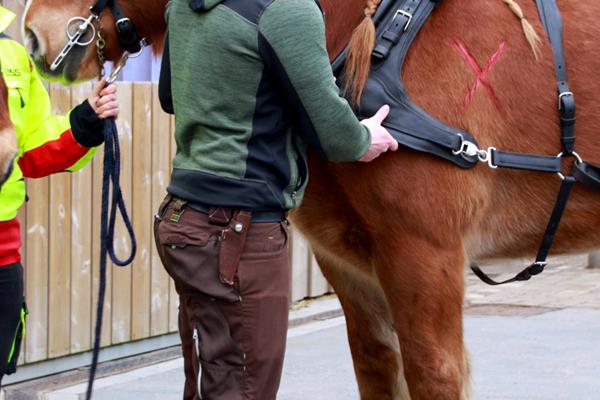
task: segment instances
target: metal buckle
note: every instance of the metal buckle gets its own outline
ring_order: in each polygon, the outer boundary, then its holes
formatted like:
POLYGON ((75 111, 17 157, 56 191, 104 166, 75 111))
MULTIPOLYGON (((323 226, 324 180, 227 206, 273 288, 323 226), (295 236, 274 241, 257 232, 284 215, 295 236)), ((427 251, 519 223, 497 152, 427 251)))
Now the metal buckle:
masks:
POLYGON ((398 16, 401 15, 407 18, 408 20, 403 30, 404 31, 406 31, 412 21, 413 17, 413 15, 401 9, 398 9, 395 14, 392 20, 392 22, 395 21, 398 16))
POLYGON ((567 96, 574 96, 574 93, 570 91, 566 92, 564 92, 559 94, 558 99, 558 110, 561 111, 562 109, 562 99, 567 96))
POLYGON ((452 150, 452 154, 456 156, 460 156, 470 162, 476 156, 478 161, 483 163, 487 163, 489 167, 493 169, 497 169, 499 167, 493 163, 493 152, 497 150, 495 147, 488 147, 488 150, 479 149, 477 145, 465 139, 463 134, 457 133, 461 140, 460 148, 456 151, 452 150))
MULTIPOLYGON (((577 164, 581 164, 584 162, 578 153, 573 151, 571 154, 571 156, 575 157, 577 162, 577 164)), ((565 175, 561 172, 557 172, 557 174, 562 181, 563 181, 566 179, 565 175)), ((557 156, 557 158, 563 158, 564 154, 564 152, 560 152, 557 156)))
POLYGON ((499 165, 495 165, 493 162, 493 152, 497 150, 495 147, 488 147, 488 149, 486 150, 479 150, 478 155, 477 155, 480 162, 488 164, 489 168, 493 169, 497 169, 499 165))

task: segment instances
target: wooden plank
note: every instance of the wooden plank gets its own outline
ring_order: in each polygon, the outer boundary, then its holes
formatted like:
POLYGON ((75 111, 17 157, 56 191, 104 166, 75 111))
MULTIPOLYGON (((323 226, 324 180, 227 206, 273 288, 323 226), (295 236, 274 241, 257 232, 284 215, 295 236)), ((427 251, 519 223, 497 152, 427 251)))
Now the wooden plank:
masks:
POLYGON ((133 87, 134 106, 133 111, 133 146, 135 150, 133 154, 133 202, 132 215, 134 229, 137 237, 138 249, 137 257, 132 267, 133 280, 132 293, 132 339, 137 340, 150 336, 150 282, 151 274, 150 259, 153 247, 152 222, 153 214, 152 201, 152 142, 151 138, 152 124, 152 85, 148 83, 136 83, 133 87))
MULTIPOLYGON (((153 145, 152 154, 153 165, 152 172, 152 209, 156 211, 166 195, 166 188, 169 182, 170 162, 170 125, 169 116, 161 111, 157 90, 157 85, 153 85, 153 99, 152 106, 153 118, 152 141, 153 145)), ((151 258, 152 271, 151 296, 151 335, 157 335, 167 333, 169 329, 169 278, 161 263, 155 247, 153 247, 151 258)))
POLYGON ((47 177, 43 179, 28 180, 27 189, 30 200, 25 206, 27 215, 26 228, 27 235, 23 237, 26 244, 26 278, 25 282, 29 312, 27 323, 27 334, 25 339, 26 349, 25 361, 29 363, 40 361, 46 359, 48 354, 48 253, 49 217, 48 199, 49 193, 49 181, 47 177))
MULTIPOLYGON (((51 234, 49 244, 49 308, 48 312, 49 322, 49 357, 56 357, 69 354, 70 348, 70 278, 71 260, 70 256, 71 246, 71 217, 70 213, 71 205, 71 175, 64 173, 51 176, 50 181, 50 190, 49 223, 51 234)), ((57 85, 52 85, 50 91, 55 114, 65 113, 69 111, 71 102, 70 91, 57 85)))
MULTIPOLYGON (((131 212, 132 206, 132 118, 132 95, 132 83, 118 83, 118 95, 120 107, 120 115, 117 121, 121 154, 121 187, 127 210, 131 212)), ((119 267, 113 264, 112 281, 113 279, 112 296, 112 345, 130 341, 131 333, 131 266, 119 267)), ((115 250, 118 257, 124 259, 130 254, 131 246, 126 229, 121 218, 117 218, 115 234, 115 250)))
MULTIPOLYGON (((72 173, 71 178, 72 207, 71 244, 71 333, 70 352, 75 353, 85 351, 91 348, 91 315, 90 310, 92 303, 91 299, 92 223, 92 167, 89 165, 79 171, 72 173)), ((78 105, 89 96, 91 89, 91 84, 83 84, 72 89, 72 107, 78 105)))
POLYGON ((303 299, 309 295, 309 250, 307 242, 302 236, 297 229, 292 228, 291 253, 292 279, 292 289, 291 298, 292 302, 298 301, 303 299))

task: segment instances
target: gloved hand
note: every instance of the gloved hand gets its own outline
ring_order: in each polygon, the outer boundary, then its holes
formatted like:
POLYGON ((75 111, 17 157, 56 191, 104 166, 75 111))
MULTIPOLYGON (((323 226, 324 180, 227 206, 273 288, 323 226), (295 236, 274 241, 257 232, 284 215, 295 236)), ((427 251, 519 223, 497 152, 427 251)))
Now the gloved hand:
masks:
POLYGON ((371 144, 367 153, 358 161, 365 162, 370 162, 389 150, 394 151, 398 150, 398 143, 381 124, 388 117, 391 108, 387 105, 383 105, 373 117, 360 122, 369 129, 371 134, 371 144))

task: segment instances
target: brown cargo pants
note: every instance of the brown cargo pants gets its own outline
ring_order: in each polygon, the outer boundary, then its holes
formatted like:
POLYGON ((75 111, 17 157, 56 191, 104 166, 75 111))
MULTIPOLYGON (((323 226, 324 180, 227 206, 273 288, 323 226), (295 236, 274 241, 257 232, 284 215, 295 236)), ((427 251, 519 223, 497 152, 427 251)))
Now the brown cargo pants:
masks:
POLYGON ((179 315, 179 328, 182 344, 186 380, 183 400, 275 400, 280 383, 287 335, 290 279, 287 222, 251 223, 247 220, 228 217, 228 211, 220 209, 215 212, 221 216, 215 220, 208 215, 190 208, 184 201, 167 196, 156 217, 154 228, 156 245, 163 264, 174 281, 180 298, 179 315), (242 248, 236 254, 235 247, 241 244, 235 235, 240 233, 246 238, 242 248), (224 262, 223 253, 227 244, 227 253, 224 262))

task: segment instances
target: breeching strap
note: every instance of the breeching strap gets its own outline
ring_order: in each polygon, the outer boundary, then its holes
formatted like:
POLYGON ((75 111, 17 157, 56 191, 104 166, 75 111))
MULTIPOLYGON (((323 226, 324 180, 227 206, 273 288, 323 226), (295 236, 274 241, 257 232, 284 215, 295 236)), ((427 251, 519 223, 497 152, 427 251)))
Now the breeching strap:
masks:
POLYGON ((96 375, 102 330, 103 312, 107 280, 106 274, 108 257, 117 266, 124 267, 130 264, 136 256, 137 244, 130 218, 127 212, 120 185, 120 148, 118 134, 115 120, 111 118, 106 121, 104 133, 105 144, 102 191, 101 216, 101 228, 100 237, 101 243, 98 300, 93 353, 86 396, 86 400, 90 400, 92 397, 94 380, 96 375), (121 216, 131 242, 131 253, 124 261, 118 258, 115 251, 114 241, 117 209, 121 216))

